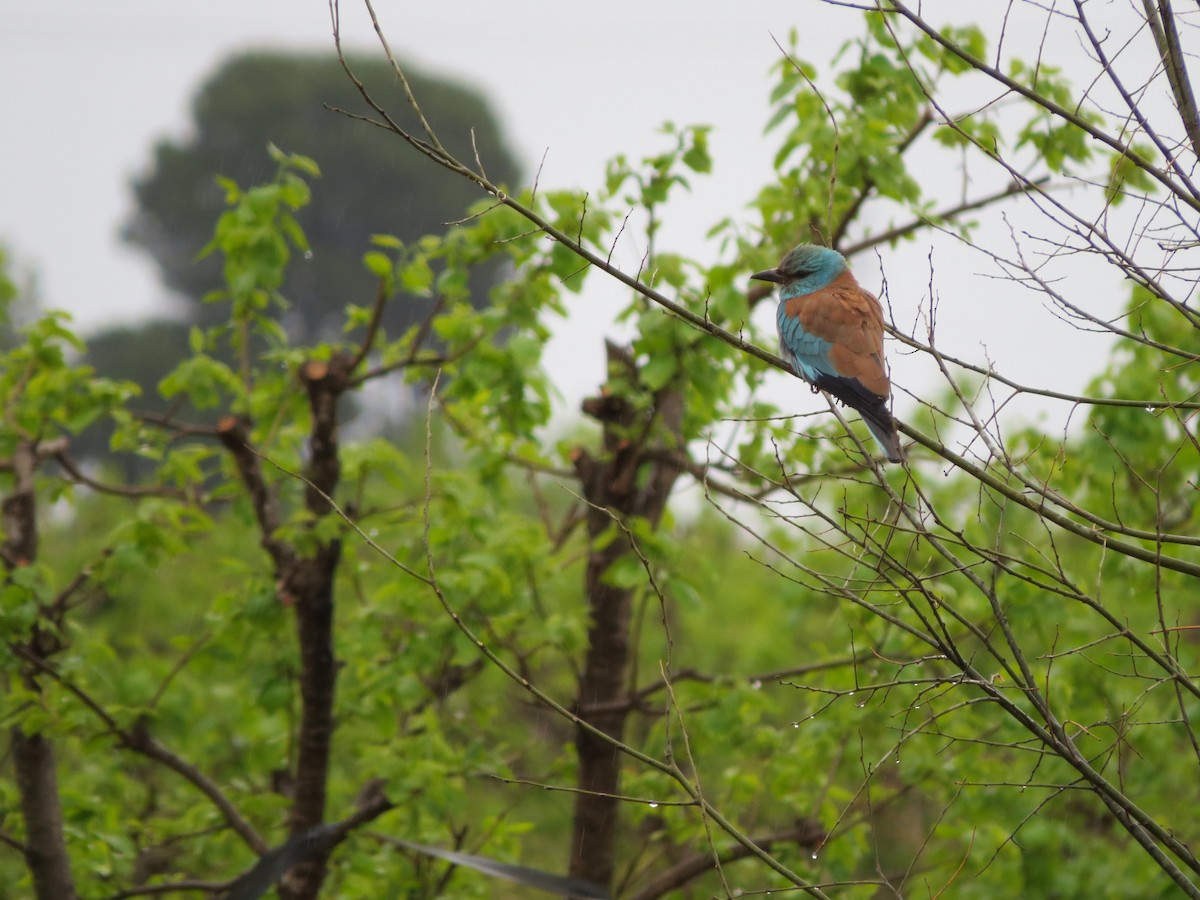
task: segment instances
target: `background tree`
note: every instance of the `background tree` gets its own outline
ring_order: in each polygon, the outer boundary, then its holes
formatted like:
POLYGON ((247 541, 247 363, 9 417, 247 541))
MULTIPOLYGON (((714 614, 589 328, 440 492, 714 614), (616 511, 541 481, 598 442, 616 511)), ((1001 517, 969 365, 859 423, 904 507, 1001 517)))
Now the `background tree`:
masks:
MULTIPOLYGON (((214 180, 214 173, 243 185, 260 183, 272 177, 274 162, 262 152, 269 142, 320 161, 325 173, 323 188, 297 216, 313 255, 290 267, 280 288, 290 304, 282 322, 296 341, 328 339, 340 333, 345 306, 371 296, 376 284, 360 260, 372 234, 394 234, 406 242, 441 230, 475 199, 470 187, 448 173, 432 172, 399 152, 385 134, 371 128, 349 129, 327 107, 361 111, 361 100, 332 55, 255 52, 231 58, 200 89, 193 103, 193 129, 184 140, 164 140, 155 149, 151 168, 133 183, 138 208, 126 229, 127 240, 149 252, 159 266, 166 284, 195 304, 190 320, 207 324, 224 319, 218 307, 200 305, 220 275, 219 259, 196 260, 212 235, 212 222, 224 207, 223 190, 214 180)), ((478 150, 499 184, 517 180, 518 168, 490 108, 478 93, 445 79, 417 74, 414 83, 435 100, 449 146, 470 157, 478 150)), ((384 323, 397 330, 422 319, 428 308, 418 299, 410 304, 391 304, 384 323)), ((473 285, 482 297, 499 272, 496 267, 483 267, 473 285)), ((358 59, 375 78, 390 78, 386 60, 358 59)), ((403 116, 409 127, 417 124, 410 111, 403 116)), ((400 86, 393 86, 392 100, 401 100, 400 86)))
MULTIPOLYGON (((374 129, 348 129, 328 107, 360 110, 361 101, 333 55, 257 51, 236 56, 222 65, 200 88, 193 103, 192 125, 187 137, 159 142, 149 168, 133 182, 137 208, 125 231, 125 239, 152 255, 166 286, 187 299, 186 317, 103 329, 89 339, 91 365, 107 377, 132 381, 142 388, 142 409, 162 413, 166 408, 154 387, 187 352, 188 330, 194 324, 209 326, 225 321, 225 310, 204 300, 221 275, 217 255, 198 258, 211 238, 213 221, 224 207, 224 191, 217 177, 248 185, 271 179, 277 164, 264 150, 270 142, 321 161, 326 175, 321 191, 296 215, 310 253, 288 269, 280 291, 289 304, 279 320, 297 342, 333 339, 341 331, 346 304, 361 302, 376 290, 375 276, 361 265, 362 255, 373 234, 393 234, 406 241, 443 230, 473 201, 472 189, 448 173, 429 172, 395 149, 385 134, 374 129)), ((416 74, 415 83, 435 97, 448 139, 458 152, 485 154, 499 182, 515 181, 520 173, 491 109, 480 94, 446 79, 416 74)), ((397 333, 428 315, 428 298, 410 294, 407 303, 388 304, 381 326, 397 333)), ((76 440, 76 455, 119 462, 107 454, 111 431, 101 428, 76 440)), ((502 272, 495 264, 479 266, 470 277, 475 296, 483 297, 502 272)), ((146 466, 128 458, 119 463, 127 479, 147 475, 146 466)), ((373 77, 387 77, 386 61, 359 59, 373 77)))

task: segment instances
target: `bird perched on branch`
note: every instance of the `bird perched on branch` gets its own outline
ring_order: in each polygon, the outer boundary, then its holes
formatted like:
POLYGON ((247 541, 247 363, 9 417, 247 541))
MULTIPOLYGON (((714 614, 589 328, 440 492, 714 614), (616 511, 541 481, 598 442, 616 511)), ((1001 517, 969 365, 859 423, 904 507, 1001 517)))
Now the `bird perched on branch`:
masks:
POLYGON ((840 252, 805 243, 791 250, 776 268, 755 273, 751 278, 781 285, 777 321, 782 355, 792 366, 796 374, 813 386, 813 391, 825 391, 844 404, 859 412, 891 463, 903 461, 897 429, 888 407, 890 385, 883 352, 883 314, 879 301, 857 283, 840 252))

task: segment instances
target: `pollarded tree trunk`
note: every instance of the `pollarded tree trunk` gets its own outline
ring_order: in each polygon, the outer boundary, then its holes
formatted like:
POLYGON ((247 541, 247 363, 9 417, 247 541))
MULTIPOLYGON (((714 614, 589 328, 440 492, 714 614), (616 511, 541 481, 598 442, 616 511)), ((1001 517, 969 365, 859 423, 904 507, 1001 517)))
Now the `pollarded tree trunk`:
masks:
MULTIPOLYGON (((38 900, 74 900, 76 893, 62 826, 62 814, 53 744, 42 734, 25 732, 19 724, 10 730, 12 755, 25 830, 24 854, 38 900)), ((14 570, 29 565, 36 559, 39 543, 36 505, 35 476, 38 460, 61 449, 58 441, 40 446, 36 440, 29 439, 18 442, 11 459, 3 461, 13 474, 13 490, 3 499, 2 510, 4 531, 1 557, 8 578, 14 570)), ((36 692, 39 667, 60 649, 57 622, 52 622, 47 630, 39 623, 19 649, 26 661, 24 676, 27 686, 36 692)))
MULTIPOLYGON (((617 524, 638 516, 657 526, 680 468, 670 460, 681 449, 682 396, 670 386, 655 394, 649 412, 638 410, 620 395, 608 394, 585 401, 583 411, 603 424, 605 457, 599 460, 581 451, 574 460, 585 498, 590 505, 586 521, 591 549, 584 578, 589 618, 588 644, 579 686, 577 713, 585 723, 616 740, 623 740, 628 711, 631 609, 635 589, 610 584, 605 576, 617 561, 634 552, 624 537, 606 541, 599 540, 617 524)), ((619 813, 620 755, 612 743, 583 727, 577 727, 575 739, 579 765, 569 864, 570 875, 602 886, 612 886, 619 813)), ((609 364, 624 366, 636 380, 636 365, 625 351, 609 343, 609 364)))
MULTIPOLYGON (((615 560, 629 551, 616 542, 589 557, 586 580, 590 618, 587 653, 579 687, 578 714, 584 721, 617 740, 622 740, 629 709, 625 702, 632 590, 605 585, 603 575, 615 560)), ((582 728, 577 728, 575 740, 579 765, 574 814, 570 866, 570 875, 601 885, 609 885, 613 877, 618 805, 612 797, 619 790, 620 754, 608 741, 582 728)))
MULTIPOLYGON (((264 549, 272 556, 279 600, 294 609, 300 660, 299 683, 301 703, 294 796, 289 825, 293 838, 325 821, 329 763, 334 729, 334 706, 337 669, 333 640, 335 616, 334 583, 342 543, 335 538, 320 541, 305 554, 275 535, 280 522, 274 497, 263 476, 259 456, 250 448, 248 432, 243 422, 230 415, 217 424, 219 436, 236 463, 256 511, 264 549)), ((338 435, 338 403, 359 360, 336 353, 329 361, 311 360, 301 367, 299 375, 307 393, 312 421, 308 443, 310 455, 306 471, 305 509, 316 519, 335 512, 327 499, 335 491, 340 475, 338 435)), ((280 896, 290 900, 310 900, 318 896, 325 876, 328 848, 318 851, 292 869, 280 885, 280 896)))

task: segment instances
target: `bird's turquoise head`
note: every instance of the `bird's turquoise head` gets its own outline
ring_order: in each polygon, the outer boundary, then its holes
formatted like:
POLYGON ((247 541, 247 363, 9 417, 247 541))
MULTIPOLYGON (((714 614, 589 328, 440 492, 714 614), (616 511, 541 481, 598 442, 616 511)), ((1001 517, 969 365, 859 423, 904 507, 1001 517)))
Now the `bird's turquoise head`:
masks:
POLYGON ((776 268, 756 273, 750 278, 782 285, 781 299, 804 295, 825 287, 847 268, 845 258, 836 250, 809 244, 803 244, 796 247, 787 254, 776 268))

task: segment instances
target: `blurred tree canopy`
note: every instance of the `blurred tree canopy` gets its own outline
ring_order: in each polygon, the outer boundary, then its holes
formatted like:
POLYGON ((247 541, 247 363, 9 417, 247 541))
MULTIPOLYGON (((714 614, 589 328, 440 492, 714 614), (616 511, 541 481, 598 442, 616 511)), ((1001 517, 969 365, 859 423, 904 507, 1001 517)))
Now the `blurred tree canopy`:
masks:
MULTIPOLYGON (((325 173, 321 190, 298 216, 313 256, 289 269, 280 291, 290 304, 283 323, 294 340, 325 339, 339 332, 346 304, 369 302, 376 290, 375 279, 360 263, 373 234, 391 234, 405 241, 445 229, 477 196, 472 186, 450 173, 429 168, 422 160, 398 147, 384 130, 350 126, 327 106, 363 113, 370 112, 333 54, 254 52, 231 58, 201 87, 193 103, 193 129, 185 138, 164 140, 156 147, 150 168, 133 183, 138 208, 124 231, 128 241, 152 254, 167 285, 198 304, 220 276, 220 260, 215 256, 197 261, 196 256, 211 238, 213 221, 225 206, 224 192, 214 179, 214 173, 246 186, 271 179, 275 165, 263 150, 269 144, 316 159, 325 173)), ((503 183, 515 182, 520 170, 486 101, 477 91, 440 78, 417 73, 408 75, 413 88, 431 99, 448 146, 472 159, 476 148, 491 176, 503 183)), ((403 107, 403 93, 386 59, 351 58, 352 68, 370 82, 390 85, 388 104, 403 107)), ((399 329, 424 315, 428 301, 392 305, 386 325, 399 329)), ((473 292, 482 297, 499 270, 495 265, 474 275, 473 292)), ((208 325, 223 318, 220 309, 197 306, 193 319, 208 325)), ((400 118, 416 128, 414 113, 400 118)))
MULTIPOLYGON (((218 176, 246 186, 272 179, 276 164, 264 150, 270 144, 314 158, 324 170, 321 189, 297 215, 312 253, 289 268, 279 292, 290 304, 280 320, 292 338, 303 343, 337 336, 348 304, 369 302, 377 290, 376 277, 361 264, 373 234, 389 234, 406 241, 442 231, 476 199, 475 189, 452 173, 430 168, 375 127, 348 127, 343 117, 325 107, 370 112, 334 54, 256 52, 231 57, 200 89, 193 103, 193 126, 185 137, 160 141, 147 170, 132 184, 138 205, 123 234, 130 243, 146 250, 158 264, 164 283, 190 301, 186 321, 166 319, 105 329, 89 338, 89 361, 104 376, 129 380, 141 387, 140 408, 159 412, 167 407, 153 388, 187 352, 188 330, 193 324, 212 325, 228 318, 224 310, 202 300, 221 276, 219 256, 197 257, 212 237, 212 223, 225 207, 225 193, 218 176)), ((474 90, 441 78, 417 73, 408 75, 413 88, 435 100, 447 144, 472 157, 477 149, 489 172, 506 184, 519 178, 519 167, 485 98, 474 90)), ((384 329, 397 333, 427 314, 433 299, 409 295, 403 303, 390 303, 383 320, 384 329)), ((365 57, 348 59, 361 78, 393 86, 388 103, 400 107, 403 96, 387 61, 365 57)), ((498 260, 479 267, 468 276, 472 297, 484 298, 503 270, 498 260)), ((108 457, 109 430, 101 428, 81 437, 75 448, 80 457, 108 457)), ((128 478, 146 472, 142 462, 127 459, 119 465, 128 478)), ((400 119, 415 127, 412 112, 400 119)))

